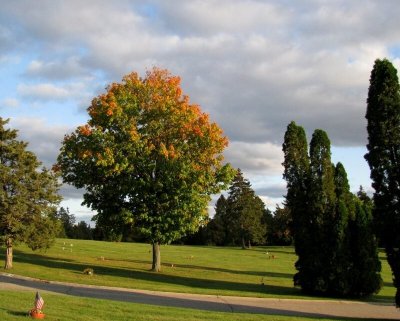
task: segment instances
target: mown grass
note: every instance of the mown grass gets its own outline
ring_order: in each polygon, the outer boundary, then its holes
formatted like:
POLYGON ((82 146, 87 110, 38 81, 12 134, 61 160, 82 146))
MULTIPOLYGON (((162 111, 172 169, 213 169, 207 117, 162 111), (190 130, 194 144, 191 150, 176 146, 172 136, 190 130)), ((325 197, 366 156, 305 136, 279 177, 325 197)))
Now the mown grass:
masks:
MULTIPOLYGON (((104 320, 121 321, 147 321, 151 320, 156 321, 206 321, 210 320, 221 321, 309 321, 319 320, 332 321, 371 320, 369 319, 339 318, 338 317, 328 318, 322 318, 317 316, 303 317, 297 317, 282 315, 253 314, 203 311, 199 310, 179 308, 161 307, 157 306, 96 299, 81 298, 64 295, 60 295, 43 292, 42 295, 45 301, 44 312, 48 321, 100 321, 104 320)), ((34 292, 26 291, 6 291, 0 290, 0 320, 5 321, 24 320, 28 320, 27 313, 33 306, 34 292)))
MULTIPOLYGON (((250 250, 243 250, 239 248, 188 246, 162 246, 161 251, 163 269, 161 273, 154 273, 150 271, 152 254, 150 245, 134 243, 116 243, 93 241, 58 239, 53 247, 45 253, 33 252, 24 246, 17 246, 14 251, 14 267, 11 273, 49 280, 61 281, 85 284, 100 285, 163 291, 206 294, 264 297, 285 298, 311 298, 304 295, 298 288, 294 288, 292 279, 295 272, 294 265, 296 258, 293 247, 256 247, 250 250), (83 270, 88 267, 94 268, 94 276, 84 275, 83 270)), ((378 295, 373 296, 368 300, 393 301, 395 291, 391 279, 391 273, 383 254, 381 253, 383 272, 384 286, 378 295)), ((4 249, 1 249, 0 259, 4 259, 4 249)))

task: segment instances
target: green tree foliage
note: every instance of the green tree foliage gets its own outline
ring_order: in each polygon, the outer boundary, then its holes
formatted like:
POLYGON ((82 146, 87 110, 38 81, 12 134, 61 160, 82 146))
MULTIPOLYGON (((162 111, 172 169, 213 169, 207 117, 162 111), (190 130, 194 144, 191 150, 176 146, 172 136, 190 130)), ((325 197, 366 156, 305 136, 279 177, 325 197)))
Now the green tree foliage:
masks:
POLYGON ((292 122, 289 126, 285 136, 284 149, 285 158, 284 165, 285 169, 284 176, 288 183, 287 206, 292 216, 296 252, 299 260, 295 264, 298 271, 294 277, 295 284, 300 286, 304 291, 315 294, 342 296, 364 296, 378 291, 381 285, 380 268, 375 241, 368 216, 369 203, 356 200, 354 195, 350 191, 346 172, 341 162, 334 166, 331 162, 330 142, 326 133, 319 129, 315 130, 310 145, 310 154, 307 160, 308 166, 304 157, 308 151, 304 145, 305 135, 294 135, 298 131, 305 132, 292 122), (303 144, 297 144, 298 137, 302 137, 303 144), (303 154, 303 163, 299 163, 297 159, 303 154))
POLYGON ((330 248, 327 260, 327 279, 333 281, 328 283, 328 292, 337 295, 347 295, 350 291, 350 283, 352 276, 348 269, 351 264, 351 254, 349 248, 351 246, 349 238, 348 229, 349 219, 354 218, 354 197, 350 190, 346 172, 344 166, 339 162, 334 169, 334 177, 336 200, 334 215, 327 218, 326 227, 326 233, 327 244, 330 248))
POLYGON ((381 60, 377 59, 371 72, 367 103, 366 119, 367 119, 368 142, 367 146, 368 152, 365 156, 371 170, 372 185, 375 190, 373 199, 375 206, 373 213, 378 229, 379 236, 385 247, 388 262, 393 272, 394 284, 397 289, 396 296, 396 305, 400 308, 400 191, 400 89, 397 71, 389 60, 385 59, 381 60))
POLYGON ((382 280, 379 273, 381 270, 381 264, 378 256, 377 243, 373 231, 373 225, 372 208, 369 203, 367 203, 359 199, 355 199, 355 216, 349 222, 349 231, 350 239, 349 241, 351 262, 348 273, 349 275, 350 293, 355 296, 365 296, 379 291, 382 285, 382 280))
POLYGON ((223 165, 223 151, 228 142, 217 124, 210 122, 208 115, 202 112, 199 106, 189 103, 189 97, 182 94, 179 77, 173 76, 168 71, 154 68, 143 79, 134 72, 124 77, 122 82, 109 85, 106 93, 94 98, 88 110, 90 119, 87 124, 77 128, 75 132, 65 137, 57 165, 61 170, 64 181, 78 187, 85 188, 84 203, 97 211, 96 223, 105 226, 108 230, 112 227, 117 234, 124 225, 136 225, 144 236, 153 244, 153 271, 161 270, 160 251, 160 244, 169 243, 197 230, 208 217, 207 208, 211 194, 217 194, 231 179, 234 173, 229 165, 223 165))
POLYGON ((382 280, 380 275, 381 267, 378 255, 378 251, 376 239, 372 227, 372 206, 371 201, 361 187, 357 197, 351 193, 346 172, 342 163, 337 163, 335 170, 335 181, 337 202, 336 205, 336 214, 334 218, 331 231, 333 232, 332 253, 331 271, 330 278, 335 281, 330 283, 330 292, 336 295, 363 297, 379 291, 382 285, 382 280))
POLYGON ((92 230, 89 224, 84 221, 80 221, 79 223, 73 226, 73 238, 76 239, 84 239, 89 240, 93 239, 92 232, 92 230))
POLYGON ((326 132, 320 129, 316 129, 313 134, 310 144, 310 176, 308 197, 310 198, 309 207, 311 214, 312 223, 314 223, 318 226, 322 226, 324 220, 324 216, 331 216, 334 211, 336 198, 335 192, 334 171, 334 167, 331 161, 330 141, 326 132))
POLYGON ((278 205, 275 210, 273 215, 269 221, 269 225, 267 222, 267 228, 269 232, 269 238, 268 243, 275 245, 291 245, 293 241, 293 234, 291 230, 292 228, 292 214, 287 206, 281 207, 278 205))
POLYGON ((359 189, 359 190, 356 195, 357 195, 357 197, 363 204, 363 205, 367 206, 369 211, 373 212, 374 204, 373 199, 371 199, 366 192, 363 187, 364 186, 360 186, 359 189))
POLYGON ((5 269, 11 269, 13 262, 13 243, 18 242, 24 242, 33 250, 50 247, 59 229, 55 215, 56 207, 59 201, 57 177, 50 171, 44 168, 39 170, 41 164, 33 153, 26 150, 27 143, 17 140, 17 131, 12 129, 5 129, 8 121, 0 118, 0 175, 1 179, 0 198, 0 234, 6 245, 6 256, 5 269))
POLYGON ((316 293, 327 293, 329 290, 329 281, 328 274, 331 248, 329 243, 331 235, 330 229, 331 219, 334 215, 335 209, 335 199, 334 168, 331 162, 330 142, 327 134, 322 130, 318 129, 314 131, 310 144, 310 177, 308 182, 307 207, 308 222, 306 227, 309 239, 306 243, 306 250, 296 264, 298 272, 295 276, 295 284, 300 285, 304 291, 316 293))
POLYGON ((225 245, 229 243, 228 236, 228 223, 229 223, 227 214, 227 200, 223 194, 218 199, 215 205, 215 214, 208 224, 206 229, 207 233, 207 243, 215 245, 225 245))
MULTIPOLYGON (((298 259, 296 266, 299 269, 307 263, 302 263, 306 256, 311 245, 312 238, 310 234, 309 215, 307 207, 308 190, 310 175, 310 163, 308 153, 307 140, 305 132, 303 128, 292 121, 288 126, 285 134, 283 146, 284 160, 283 164, 284 168, 283 178, 287 181, 287 194, 285 200, 285 206, 289 211, 292 217, 292 229, 295 245, 295 249, 298 259)), ((298 284, 296 275, 294 283, 298 284)))
POLYGON ((268 210, 266 210, 263 202, 255 193, 251 186, 250 182, 244 178, 240 169, 238 169, 235 177, 229 189, 228 198, 223 195, 220 196, 216 203, 215 209, 216 213, 207 226, 207 239, 209 244, 222 245, 234 245, 241 244, 243 248, 251 247, 251 243, 260 244, 264 244, 266 240, 266 236, 267 232, 266 228, 268 219, 267 216, 268 210))
POLYGON ((251 186, 250 182, 244 178, 240 169, 238 169, 235 177, 229 189, 229 194, 227 201, 226 211, 227 215, 228 238, 231 238, 234 244, 241 243, 242 248, 250 247, 252 243, 265 243, 266 228, 263 219, 265 207, 262 201, 255 193, 251 186))
POLYGON ((70 215, 69 208, 65 209, 62 207, 60 207, 56 214, 56 219, 60 221, 61 223, 61 228, 58 237, 69 238, 73 238, 73 228, 75 224, 76 220, 75 215, 71 214, 70 215))
MULTIPOLYGON (((93 239, 93 233, 92 229, 89 224, 88 225, 85 221, 81 221, 76 224, 76 219, 74 214, 70 214, 69 209, 64 209, 62 206, 56 213, 55 217, 61 224, 61 228, 59 233, 57 236, 62 238, 79 239, 93 239)), ((103 240, 107 238, 102 235, 101 239, 103 240)))

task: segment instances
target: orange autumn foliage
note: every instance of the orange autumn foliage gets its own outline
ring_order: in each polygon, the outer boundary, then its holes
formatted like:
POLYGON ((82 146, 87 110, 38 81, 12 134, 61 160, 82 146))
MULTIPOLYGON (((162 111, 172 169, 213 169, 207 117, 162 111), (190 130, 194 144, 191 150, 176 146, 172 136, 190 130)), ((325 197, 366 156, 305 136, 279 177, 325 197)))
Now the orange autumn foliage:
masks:
POLYGON ((95 166, 103 167, 104 172, 108 174, 119 173, 122 168, 133 167, 137 159, 143 159, 157 164, 157 159, 163 159, 167 162, 182 163, 179 168, 183 168, 194 172, 187 175, 204 180, 209 179, 211 173, 222 167, 223 151, 228 144, 228 139, 224 136, 221 128, 215 123, 211 122, 208 114, 201 111, 200 106, 190 102, 189 96, 182 93, 180 77, 172 75, 166 70, 158 68, 153 68, 142 78, 135 71, 125 76, 121 83, 113 83, 108 86, 106 92, 94 98, 88 109, 90 119, 86 125, 80 126, 75 134, 66 137, 65 141, 71 140, 85 144, 85 150, 91 150, 94 157, 90 158, 88 153, 77 153, 87 161, 92 161, 95 166), (87 146, 87 142, 82 138, 93 139, 91 145, 87 146))
POLYGON ((89 136, 92 132, 92 131, 91 127, 87 124, 86 125, 80 126, 78 128, 79 132, 84 136, 89 136))

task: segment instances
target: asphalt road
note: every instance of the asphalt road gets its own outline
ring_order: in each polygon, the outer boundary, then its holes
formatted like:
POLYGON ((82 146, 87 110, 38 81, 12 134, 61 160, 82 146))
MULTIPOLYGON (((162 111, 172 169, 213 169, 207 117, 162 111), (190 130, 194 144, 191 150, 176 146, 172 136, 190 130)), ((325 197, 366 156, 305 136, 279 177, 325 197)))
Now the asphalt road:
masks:
POLYGON ((282 299, 258 298, 189 294, 141 290, 76 284, 41 280, 4 273, 0 273, 0 290, 21 290, 34 291, 39 290, 76 296, 121 301, 148 304, 160 306, 167 306, 236 313, 257 313, 273 315, 301 316, 317 318, 328 317, 344 317, 365 319, 390 320, 400 320, 400 309, 396 309, 393 304, 348 301, 332 300, 304 300, 282 299))

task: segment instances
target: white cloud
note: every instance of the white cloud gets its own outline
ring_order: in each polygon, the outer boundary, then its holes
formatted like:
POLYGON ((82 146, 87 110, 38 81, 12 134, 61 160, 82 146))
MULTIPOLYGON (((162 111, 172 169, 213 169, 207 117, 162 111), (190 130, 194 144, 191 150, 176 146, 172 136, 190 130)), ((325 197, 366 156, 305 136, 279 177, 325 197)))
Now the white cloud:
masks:
POLYGON ((20 102, 15 98, 6 98, 1 101, 1 105, 5 107, 15 108, 19 106, 20 104, 20 102))
POLYGON ((71 185, 67 184, 63 184, 60 190, 61 195, 63 196, 63 200, 66 201, 76 200, 80 200, 82 203, 83 195, 85 191, 84 189, 78 189, 71 185))
MULTIPOLYGON (((325 128, 334 146, 364 146, 366 141, 365 113, 370 71, 376 58, 389 57, 399 69, 400 42, 398 38, 400 7, 395 0, 378 2, 371 0, 346 1, 342 0, 332 2, 319 0, 298 2, 245 0, 143 1, 73 1, 57 2, 42 0, 40 7, 28 0, 4 2, 0 16, 0 38, 5 41, 0 47, 0 57, 21 57, 17 74, 25 78, 16 89, 21 111, 31 112, 28 108, 33 102, 37 114, 41 103, 50 101, 54 106, 67 100, 80 106, 87 106, 91 98, 111 82, 120 80, 122 75, 134 70, 141 73, 155 65, 167 68, 182 77, 184 91, 223 128, 232 143, 226 153, 227 159, 250 174, 265 178, 281 172, 281 146, 286 125, 292 120, 303 126, 310 137, 315 128, 325 128)), ((0 92, 0 99, 4 104, 11 94, 2 97, 0 92)))
POLYGON ((14 118, 10 120, 10 127, 18 130, 18 139, 28 142, 28 149, 35 153, 40 161, 48 168, 52 167, 56 160, 64 135, 72 131, 72 128, 65 126, 56 126, 50 125, 43 119, 27 117, 23 118, 14 118))
POLYGON ((19 84, 17 88, 17 93, 23 98, 32 101, 37 101, 44 102, 48 101, 59 102, 64 102, 70 100, 74 100, 78 103, 85 102, 89 102, 92 95, 91 91, 92 91, 90 79, 89 81, 77 82, 71 82, 60 85, 51 83, 23 84, 19 84))
POLYGON ((90 74, 82 64, 79 57, 74 56, 68 57, 64 60, 48 61, 39 60, 35 60, 31 61, 26 70, 25 75, 32 77, 42 78, 50 80, 62 80, 69 79, 81 76, 86 76, 87 78, 90 74))
POLYGON ((28 85, 26 84, 22 84, 18 85, 17 91, 22 97, 30 99, 47 100, 64 100, 69 97, 69 93, 67 89, 60 87, 50 83, 44 83, 40 84, 32 84, 28 85))
POLYGON ((201 34, 232 33, 265 32, 264 26, 268 26, 272 32, 274 28, 280 28, 288 17, 287 10, 272 2, 248 1, 214 0, 208 1, 195 0, 197 1, 184 1, 179 4, 179 10, 176 10, 176 6, 171 6, 163 1, 159 1, 160 11, 159 16, 165 19, 167 23, 162 26, 173 32, 181 34, 201 34))
POLYGON ((94 222, 91 221, 91 219, 96 213, 89 208, 81 205, 82 199, 75 198, 71 199, 66 198, 60 203, 60 207, 68 208, 69 209, 69 213, 75 215, 76 221, 76 223, 78 223, 82 220, 89 224, 93 227, 95 226, 94 222))
POLYGON ((280 146, 269 143, 255 143, 231 142, 225 153, 226 160, 231 163, 232 166, 240 169, 248 174, 267 175, 275 175, 280 174, 283 170, 281 164, 283 160, 283 154, 280 146))

